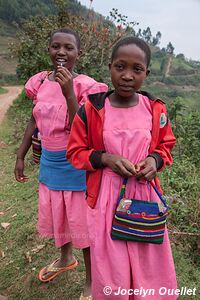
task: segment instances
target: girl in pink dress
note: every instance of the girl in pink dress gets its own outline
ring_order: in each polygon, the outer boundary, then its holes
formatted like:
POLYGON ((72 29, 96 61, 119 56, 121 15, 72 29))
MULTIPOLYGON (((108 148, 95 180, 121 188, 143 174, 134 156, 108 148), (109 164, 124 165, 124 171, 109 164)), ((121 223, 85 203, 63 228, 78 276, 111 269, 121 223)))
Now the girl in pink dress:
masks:
POLYGON ((69 29, 58 29, 51 34, 48 48, 50 57, 55 69, 51 72, 44 71, 32 76, 25 85, 25 89, 27 96, 33 100, 34 108, 21 145, 17 153, 15 172, 16 181, 23 182, 29 180, 24 173, 24 159, 27 152, 31 145, 31 139, 35 126, 39 129, 42 146, 42 154, 40 162, 39 187, 39 210, 38 229, 40 234, 45 237, 54 238, 56 247, 60 247, 61 251, 61 256, 51 264, 40 271, 39 278, 42 282, 48 282, 62 272, 75 268, 77 265, 77 261, 72 254, 72 245, 77 248, 83 249, 86 271, 86 284, 84 290, 83 296, 89 296, 91 293, 90 286, 91 282, 90 273, 90 262, 89 241, 86 220, 86 211, 85 192, 86 188, 85 177, 85 172, 75 169, 66 159, 66 146, 68 142, 71 124, 75 114, 78 109, 83 103, 88 93, 94 93, 108 90, 107 86, 83 74, 79 75, 72 70, 81 53, 80 46, 80 39, 76 32, 69 29))
POLYGON ((145 92, 138 92, 149 72, 148 68, 151 54, 148 45, 142 40, 135 37, 126 37, 118 42, 113 49, 110 66, 111 79, 115 90, 88 96, 88 100, 79 110, 74 119, 67 150, 67 157, 75 167, 87 170, 88 228, 91 241, 92 287, 92 295, 95 300, 111 299, 126 300, 130 299, 139 300, 143 299, 154 300, 168 299, 172 300, 177 299, 176 282, 176 277, 167 229, 165 229, 164 243, 156 244, 111 239, 112 220, 115 212, 123 177, 129 177, 126 192, 126 197, 142 200, 161 202, 154 190, 148 182, 153 180, 161 192, 159 182, 156 176, 157 171, 163 170, 165 166, 172 163, 171 151, 175 143, 175 139, 173 135, 164 102, 151 96, 145 92))

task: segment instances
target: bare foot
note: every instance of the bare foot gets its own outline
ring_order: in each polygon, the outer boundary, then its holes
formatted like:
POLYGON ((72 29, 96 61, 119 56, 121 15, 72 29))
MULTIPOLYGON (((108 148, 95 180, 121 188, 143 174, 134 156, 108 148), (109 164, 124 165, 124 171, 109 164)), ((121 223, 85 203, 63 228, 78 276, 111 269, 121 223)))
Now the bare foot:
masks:
POLYGON ((83 293, 82 293, 84 297, 87 297, 92 295, 91 284, 88 284, 86 282, 83 290, 83 293))
POLYGON ((41 270, 39 274, 39 279, 44 282, 46 281, 47 282, 51 280, 61 273, 72 269, 76 267, 78 263, 74 257, 72 257, 64 261, 60 259, 58 259, 51 264, 41 270))

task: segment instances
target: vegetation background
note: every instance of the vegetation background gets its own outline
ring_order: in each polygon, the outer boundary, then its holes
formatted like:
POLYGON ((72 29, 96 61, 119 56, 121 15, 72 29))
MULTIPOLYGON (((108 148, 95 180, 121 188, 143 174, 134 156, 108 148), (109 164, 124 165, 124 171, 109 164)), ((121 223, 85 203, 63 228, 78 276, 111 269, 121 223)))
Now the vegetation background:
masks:
MULTIPOLYGON (((182 54, 174 55, 174 46, 170 43, 163 49, 159 49, 160 31, 153 37, 149 27, 144 30, 139 29, 136 33, 134 28, 135 22, 127 22, 127 17, 120 14, 117 9, 113 9, 107 19, 102 16, 81 6, 78 1, 52 0, 0 0, 0 63, 1 67, 0 76, 0 93, 4 92, 7 84, 23 84, 32 74, 45 69, 52 69, 46 50, 48 36, 51 30, 60 27, 71 27, 78 31, 81 37, 83 52, 77 71, 85 73, 111 85, 107 67, 112 46, 120 37, 130 33, 142 38, 149 43, 152 53, 151 73, 143 88, 166 101, 174 132, 177 138, 177 144, 173 152, 174 164, 160 175, 162 185, 170 207, 170 216, 168 224, 178 278, 179 287, 197 288, 197 293, 194 299, 200 299, 199 291, 200 287, 200 233, 199 226, 200 218, 199 175, 200 159, 199 155, 200 143, 200 88, 199 84, 200 72, 200 62, 189 60, 182 54)), ((53 241, 44 240, 38 237, 36 229, 37 215, 37 180, 38 166, 32 164, 31 150, 26 160, 26 171, 30 180, 25 184, 19 184, 14 180, 13 171, 15 160, 15 154, 23 135, 24 130, 31 113, 31 104, 23 92, 9 110, 6 118, 0 128, 0 146, 1 154, 0 171, 1 175, 0 218, 0 262, 1 266, 0 289, 0 294, 5 295, 12 299, 77 299, 81 291, 84 280, 84 270, 81 251, 73 250, 80 261, 78 268, 68 273, 64 273, 48 284, 42 284, 37 280, 37 275, 41 267, 53 261, 59 253, 54 247, 53 241)), ((189 299, 184 294, 180 299, 189 299)))

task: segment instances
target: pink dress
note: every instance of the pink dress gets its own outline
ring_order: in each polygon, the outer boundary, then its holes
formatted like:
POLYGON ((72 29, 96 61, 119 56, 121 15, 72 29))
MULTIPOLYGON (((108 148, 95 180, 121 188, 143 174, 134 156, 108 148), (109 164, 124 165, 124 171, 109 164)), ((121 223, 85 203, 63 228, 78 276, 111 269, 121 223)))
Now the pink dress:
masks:
MULTIPOLYGON (((45 237, 54 238, 56 247, 60 247, 69 242, 72 242, 74 247, 81 248, 85 248, 89 246, 89 242, 86 217, 86 208, 85 193, 84 189, 59 189, 59 187, 51 188, 40 179, 39 188, 39 207, 38 230, 41 235, 45 237)), ((35 106, 33 110, 34 117, 41 136, 42 147, 46 152, 51 154, 58 153, 63 153, 66 149, 70 131, 69 117, 65 98, 62 93, 61 87, 57 82, 49 80, 47 72, 45 71, 32 76, 25 85, 26 95, 32 99, 35 106)), ((107 91, 107 85, 95 81, 95 80, 85 75, 79 75, 73 79, 74 89, 79 105, 84 103, 88 94, 107 91)), ((52 169, 50 168, 47 175, 51 179, 55 170, 61 168, 60 164, 55 164, 52 169)), ((62 158, 62 168, 65 163, 62 158)), ((46 167, 41 164, 43 169, 46 167)), ((66 181, 62 178, 63 182, 66 181)))
MULTIPOLYGON (((92 292, 94 300, 112 299, 125 300, 130 299, 139 300, 143 299, 154 300, 168 299, 172 300, 177 299, 177 296, 170 296, 167 289, 176 289, 176 277, 173 260, 167 230, 165 235, 163 244, 152 244, 136 242, 128 242, 120 240, 112 240, 110 236, 112 221, 122 182, 121 177, 108 168, 104 168, 103 172, 100 191, 95 209, 88 208, 88 225, 91 241, 92 283, 92 292), (104 294, 103 290, 107 285, 113 290, 106 289, 104 294)), ((121 155, 136 163, 146 158, 151 140, 152 116, 150 104, 148 99, 141 94, 138 105, 128 108, 116 108, 111 106, 108 98, 106 99, 105 108, 105 120, 103 134, 106 151, 109 153, 121 155)), ((140 200, 156 201, 160 201, 157 195, 148 183, 142 180, 138 181, 133 178, 128 180, 126 191, 126 196, 140 200)))

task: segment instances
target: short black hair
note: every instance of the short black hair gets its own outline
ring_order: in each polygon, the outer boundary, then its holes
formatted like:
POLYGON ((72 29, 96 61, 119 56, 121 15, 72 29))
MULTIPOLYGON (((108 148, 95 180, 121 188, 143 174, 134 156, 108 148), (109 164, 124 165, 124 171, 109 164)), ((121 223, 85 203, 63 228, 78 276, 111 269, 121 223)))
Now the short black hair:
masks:
POLYGON ((150 48, 147 43, 143 40, 137 37, 133 36, 128 36, 121 39, 114 45, 111 56, 111 63, 112 63, 117 54, 118 49, 122 46, 133 44, 134 44, 139 47, 143 52, 144 50, 145 56, 146 54, 146 59, 147 67, 149 66, 151 58, 151 52, 150 48))
POLYGON ((70 34, 74 36, 76 40, 78 50, 80 51, 81 44, 80 39, 80 38, 77 32, 69 28, 59 28, 61 29, 57 29, 51 32, 50 35, 49 40, 49 42, 50 44, 52 40, 54 35, 57 33, 63 33, 70 34))

